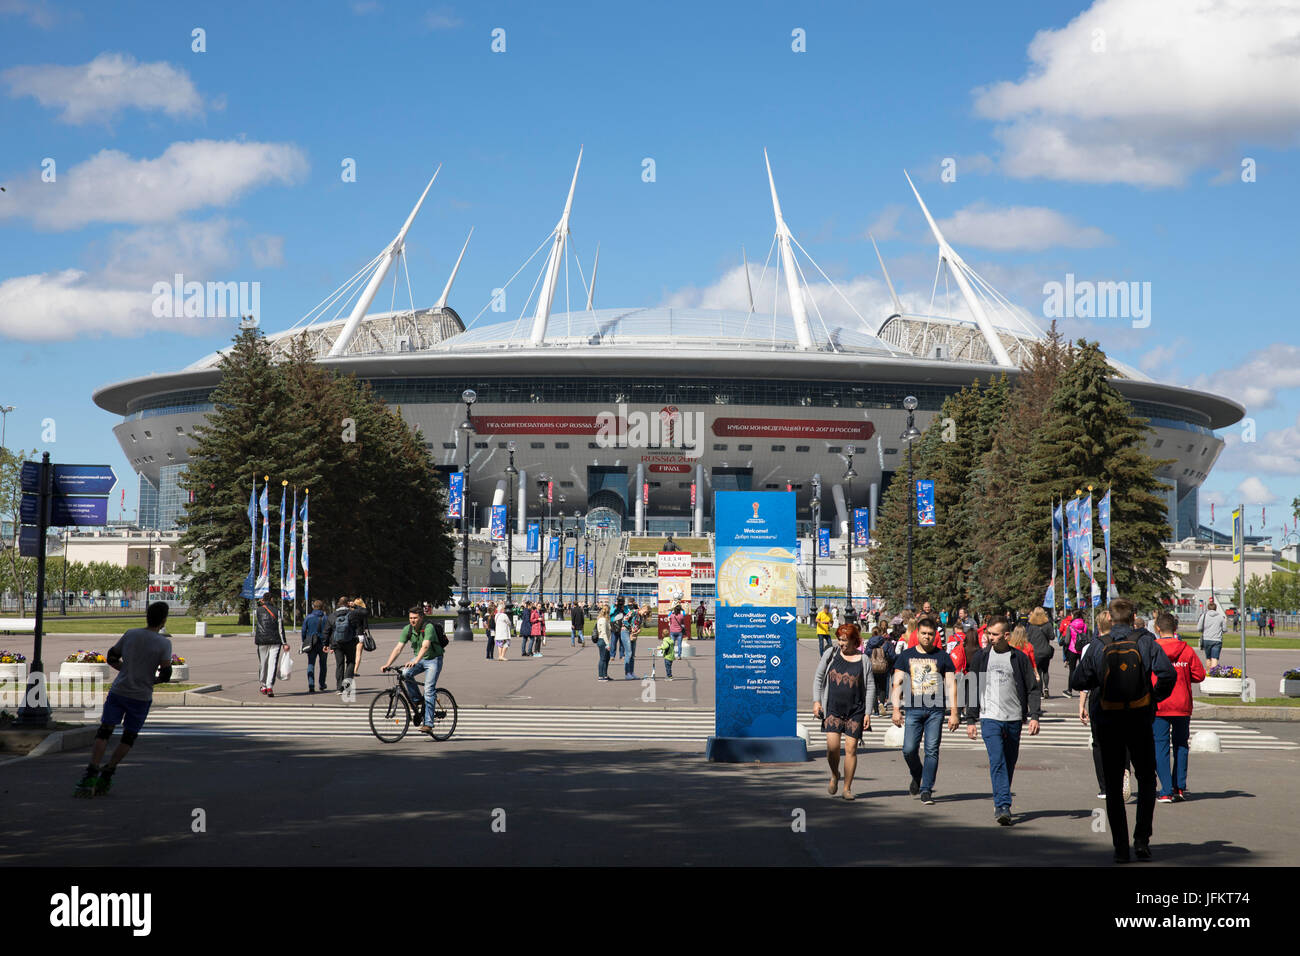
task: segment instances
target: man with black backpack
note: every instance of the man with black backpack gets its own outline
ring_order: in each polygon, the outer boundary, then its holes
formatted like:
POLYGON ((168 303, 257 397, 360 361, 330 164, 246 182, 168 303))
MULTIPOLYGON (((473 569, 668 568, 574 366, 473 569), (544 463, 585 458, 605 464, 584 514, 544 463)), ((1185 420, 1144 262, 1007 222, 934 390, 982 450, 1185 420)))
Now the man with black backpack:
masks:
POLYGON ((425 674, 423 695, 425 703, 423 717, 417 730, 423 733, 432 733, 435 708, 436 686, 444 661, 444 650, 447 644, 444 629, 438 626, 441 622, 431 622, 424 617, 423 609, 417 605, 409 609, 407 626, 403 628, 398 640, 382 670, 388 671, 405 646, 412 652, 412 658, 401 670, 402 679, 406 682, 409 697, 412 701, 419 700, 421 693, 415 679, 421 672, 425 674))
POLYGON ((336 693, 347 696, 353 686, 355 675, 355 666, 358 636, 355 626, 356 617, 347 597, 339 597, 338 604, 330 621, 330 643, 336 659, 336 693))
POLYGON ((1133 834, 1133 849, 1139 861, 1152 859, 1150 844, 1156 796, 1156 772, 1153 725, 1157 704, 1169 696, 1176 685, 1176 671, 1150 631, 1134 629, 1134 605, 1121 597, 1110 602, 1111 632, 1100 637, 1072 673, 1070 685, 1076 691, 1088 691, 1089 717, 1101 754, 1108 818, 1116 863, 1131 862, 1123 788, 1126 759, 1131 759, 1137 779, 1138 795, 1137 818, 1133 834))

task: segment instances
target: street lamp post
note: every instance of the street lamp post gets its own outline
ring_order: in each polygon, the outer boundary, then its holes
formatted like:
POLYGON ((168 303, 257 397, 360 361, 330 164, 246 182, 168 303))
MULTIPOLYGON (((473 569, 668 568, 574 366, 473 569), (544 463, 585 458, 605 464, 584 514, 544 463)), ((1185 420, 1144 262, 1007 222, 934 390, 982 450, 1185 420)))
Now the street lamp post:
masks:
POLYGON ((590 534, 587 530, 583 532, 584 546, 584 580, 583 584, 584 600, 585 605, 589 607, 591 603, 590 596, 591 562, 589 553, 590 541, 590 534))
POLYGON ((813 477, 813 497, 810 505, 813 521, 812 576, 812 594, 810 619, 815 621, 818 606, 817 599, 817 565, 820 542, 820 516, 821 504, 820 500, 821 486, 820 475, 816 473, 813 477))
POLYGON ((855 531, 855 520, 852 491, 852 483, 857 474, 853 467, 853 452, 851 446, 848 455, 848 466, 844 476, 847 488, 848 535, 847 558, 847 596, 846 623, 856 620, 853 602, 853 547, 855 531))
POLYGON ((14 405, 4 405, 0 404, 0 448, 7 448, 5 441, 5 436, 7 432, 7 415, 16 409, 14 405))
POLYGON ((514 483, 519 471, 513 462, 516 449, 516 442, 512 440, 507 443, 509 462, 506 472, 508 477, 508 490, 506 500, 505 530, 506 534, 507 570, 506 607, 508 611, 513 606, 513 582, 512 571, 513 535, 510 510, 514 492, 514 483))
POLYGON ((908 412, 907 429, 900 438, 907 444, 908 464, 908 502, 907 551, 906 609, 913 610, 914 598, 913 563, 913 528, 916 522, 916 495, 913 466, 913 444, 921 435, 914 422, 915 417, 914 413, 918 403, 916 397, 908 396, 904 398, 904 407, 908 412))
POLYGON ((69 528, 65 527, 64 530, 63 564, 62 579, 61 604, 61 616, 66 616, 67 573, 69 528))
POLYGON ((470 436, 474 431, 471 408, 478 396, 473 389, 466 389, 462 394, 462 400, 465 405, 465 418, 459 427, 464 436, 464 448, 461 511, 462 553, 461 593, 456 624, 452 639, 460 641, 473 641, 473 636, 469 613, 468 584, 468 559, 469 555, 468 540, 469 535, 466 503, 468 499, 468 470, 470 450, 470 436))
POLYGON ((539 520, 542 524, 543 535, 547 540, 539 543, 540 572, 538 584, 539 588, 538 600, 544 601, 545 589, 545 577, 549 536, 550 505, 547 494, 547 487, 550 481, 550 476, 545 473, 539 473, 536 482, 538 489, 539 511, 539 520), (546 505, 546 518, 542 519, 542 505, 546 505))
POLYGON ((559 531, 559 550, 558 561, 560 568, 560 574, 558 592, 558 601, 562 605, 564 597, 565 559, 565 511, 561 508, 558 513, 560 526, 559 531))

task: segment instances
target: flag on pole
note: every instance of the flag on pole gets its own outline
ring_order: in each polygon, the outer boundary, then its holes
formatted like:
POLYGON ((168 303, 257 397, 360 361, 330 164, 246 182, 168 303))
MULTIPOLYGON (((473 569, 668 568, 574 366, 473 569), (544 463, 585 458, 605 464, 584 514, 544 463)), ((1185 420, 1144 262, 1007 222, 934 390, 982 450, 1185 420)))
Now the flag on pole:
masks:
POLYGON ((1057 544, 1060 525, 1060 511, 1053 505, 1051 509, 1051 578, 1042 603, 1044 608, 1055 608, 1055 595, 1057 568, 1057 544))
POLYGON ((259 568, 253 597, 260 598, 268 594, 270 582, 269 576, 270 570, 269 547, 269 502, 268 498, 269 476, 267 482, 263 486, 260 498, 260 508, 262 515, 262 533, 259 568))
POLYGON ((1084 567, 1090 579, 1095 582, 1095 570, 1093 564, 1092 496, 1090 492, 1083 500, 1080 513, 1081 531, 1081 556, 1084 567))
POLYGON ((308 507, 309 489, 305 489, 302 506, 303 538, 301 561, 303 573, 304 601, 305 608, 310 608, 309 585, 309 538, 308 507))
POLYGON ((1064 503, 1064 513, 1066 521, 1067 555, 1067 590, 1070 586, 1068 580, 1072 575, 1075 601, 1073 606, 1082 607, 1078 577, 1078 498, 1072 498, 1064 503))
POLYGON ((241 596, 248 599, 255 598, 256 583, 257 503, 256 481, 254 477, 247 512, 250 523, 250 568, 241 591, 241 596))
POLYGON ((1063 505, 1054 505, 1054 526, 1059 529, 1060 533, 1062 568, 1062 602, 1064 610, 1070 610, 1072 606, 1070 599, 1068 583, 1069 549, 1067 526, 1063 505))
POLYGON ((283 588, 289 595, 289 601, 296 601, 297 587, 297 543, 298 505, 297 492, 295 487, 290 523, 288 567, 283 588))
POLYGON ((286 501, 287 485, 287 479, 282 484, 282 498, 279 513, 280 517, 279 530, 278 554, 280 570, 279 581, 280 599, 283 604, 285 598, 284 594, 287 571, 285 564, 286 501))
POLYGON ((1109 489, 1099 501, 1098 506, 1098 517, 1103 535, 1103 542, 1106 558, 1107 591, 1106 592, 1107 600, 1113 600, 1117 595, 1115 588, 1112 562, 1111 557, 1111 493, 1109 489))

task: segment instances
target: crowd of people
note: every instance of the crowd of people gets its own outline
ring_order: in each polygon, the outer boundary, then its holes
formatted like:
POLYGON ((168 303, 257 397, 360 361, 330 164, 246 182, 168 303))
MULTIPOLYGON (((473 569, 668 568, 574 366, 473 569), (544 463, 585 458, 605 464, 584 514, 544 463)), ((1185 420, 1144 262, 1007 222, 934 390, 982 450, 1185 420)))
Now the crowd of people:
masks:
POLYGON ((1104 798, 1116 863, 1150 859, 1154 804, 1186 800, 1192 684, 1204 680, 1211 655, 1217 660, 1224 626, 1223 615, 1211 601, 1199 624, 1208 639, 1205 663, 1178 635, 1177 617, 1163 609, 1148 623, 1127 600, 1116 599, 1090 623, 1082 613, 1066 612, 1055 625, 1042 606, 1026 615, 999 611, 977 617, 964 608, 936 613, 929 602, 888 619, 880 611, 836 625, 835 609, 826 604, 814 615, 820 658, 812 686, 813 713, 826 731, 830 794, 851 800, 859 745, 873 717, 886 717, 903 731, 903 756, 910 775, 909 793, 933 805, 942 734, 956 732, 964 720, 968 739, 982 738, 987 752, 996 823, 1007 827, 1013 823, 1011 789, 1022 735, 1039 733, 1043 699, 1049 698, 1049 663, 1060 647, 1069 676, 1061 697, 1079 696, 1078 719, 1090 729, 1099 800, 1104 798), (1137 815, 1130 848, 1125 804, 1136 781, 1137 815))

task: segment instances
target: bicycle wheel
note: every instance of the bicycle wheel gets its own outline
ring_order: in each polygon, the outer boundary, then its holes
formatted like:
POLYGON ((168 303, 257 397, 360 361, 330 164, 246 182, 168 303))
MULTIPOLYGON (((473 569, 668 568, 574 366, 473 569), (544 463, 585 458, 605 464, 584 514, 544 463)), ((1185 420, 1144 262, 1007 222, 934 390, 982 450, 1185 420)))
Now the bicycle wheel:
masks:
POLYGON ((435 695, 434 719, 431 736, 434 740, 445 741, 451 737, 456 727, 458 718, 458 709, 454 698, 450 692, 443 688, 437 688, 435 695))
POLYGON ((411 718, 409 706, 404 696, 394 688, 379 692, 373 699, 369 709, 369 721, 372 732, 381 742, 392 743, 401 740, 406 734, 410 726, 411 718))

